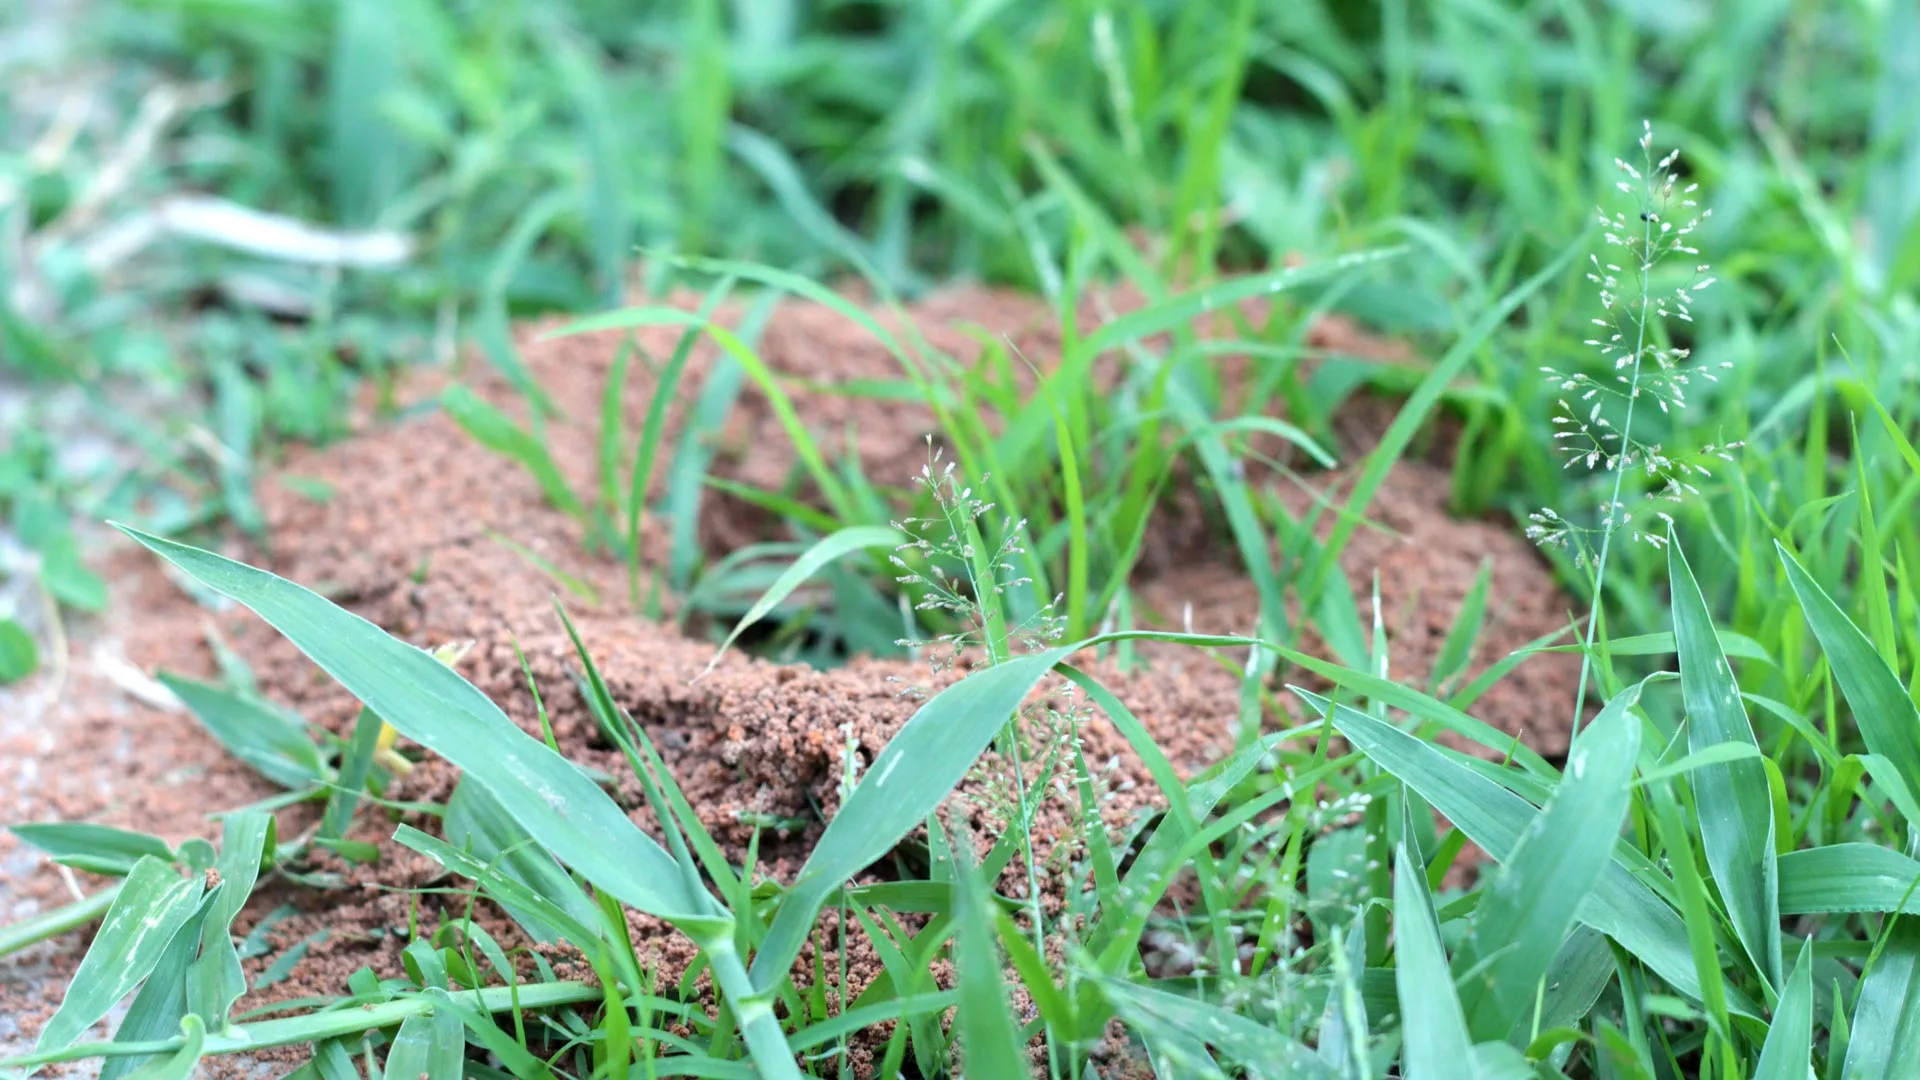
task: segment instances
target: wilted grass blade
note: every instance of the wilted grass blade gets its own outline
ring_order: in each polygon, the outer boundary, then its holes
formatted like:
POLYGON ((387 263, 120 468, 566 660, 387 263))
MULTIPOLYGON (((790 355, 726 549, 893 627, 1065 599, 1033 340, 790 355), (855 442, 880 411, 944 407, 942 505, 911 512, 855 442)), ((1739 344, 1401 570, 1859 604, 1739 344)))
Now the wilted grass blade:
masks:
POLYGON ((1792 972, 1784 986, 1773 1016, 1753 1080, 1804 1080, 1810 1075, 1813 1033, 1812 942, 1810 937, 1804 942, 1792 972))
POLYGON ((1638 719, 1623 709, 1597 718, 1573 745, 1566 775, 1541 813, 1526 830, 1484 888, 1471 933, 1455 962, 1457 972, 1472 972, 1462 992, 1462 1004, 1476 1040, 1503 1038, 1533 1012, 1542 981, 1575 921, 1577 910, 1609 864, 1630 799, 1630 785, 1640 743, 1638 719))
MULTIPOLYGON (((1698 767, 1691 775, 1702 841, 1708 865, 1721 894, 1737 937, 1769 985, 1779 987, 1781 975, 1777 866, 1771 797, 1765 768, 1757 757, 1698 767)), ((1680 546, 1670 533, 1667 548, 1672 610, 1690 751, 1697 753, 1726 744, 1759 748, 1727 658, 1722 651, 1706 603, 1680 546)))
POLYGON ((749 627, 761 619, 808 579, 829 563, 850 553, 871 548, 896 548, 907 539, 898 530, 883 526, 849 526, 822 538, 810 547, 782 573, 736 624, 721 644, 705 670, 710 672, 734 641, 749 627))
POLYGON ((182 878, 171 865, 153 856, 144 856, 136 862, 68 986, 66 996, 35 1042, 36 1054, 64 1050, 137 986, 159 962, 173 938, 200 905, 204 882, 198 875, 182 878))

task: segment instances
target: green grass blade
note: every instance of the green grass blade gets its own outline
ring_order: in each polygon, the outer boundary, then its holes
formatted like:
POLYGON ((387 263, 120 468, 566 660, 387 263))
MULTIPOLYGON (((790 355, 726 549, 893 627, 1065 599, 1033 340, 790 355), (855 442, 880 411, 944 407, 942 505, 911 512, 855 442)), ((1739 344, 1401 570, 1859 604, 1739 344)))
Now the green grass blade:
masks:
MULTIPOLYGON (((186 988, 187 973, 195 962, 200 949, 202 926, 211 906, 203 902, 181 927, 134 997, 113 1036, 115 1042, 137 1042, 162 1039, 181 1031, 182 1019, 188 1015, 186 988)), ((119 1080, 149 1059, 129 1056, 109 1059, 101 1067, 99 1080, 119 1080)))
POLYGON ((155 1059, 129 1073, 129 1080, 189 1080, 202 1057, 206 1039, 206 1029, 200 1018, 188 1013, 180 1022, 183 1045, 169 1057, 155 1059))
POLYGON ((709 673, 741 633, 761 619, 801 585, 827 565, 850 553, 873 548, 895 549, 907 541, 904 534, 888 526, 848 526, 824 537, 811 546, 783 572, 735 625, 723 641, 705 670, 709 673))
MULTIPOLYGON (((1319 709, 1333 709, 1333 725, 1358 750, 1410 786, 1497 861, 1505 860, 1540 812, 1531 804, 1445 755, 1439 749, 1360 712, 1294 688, 1294 692, 1319 709)), ((1699 1000, 1701 991, 1683 923, 1671 907, 1616 856, 1578 910, 1580 920, 1609 935, 1683 993, 1699 1000)), ((1631 692, 1616 695, 1606 708, 1624 713, 1636 695, 1631 692)))
POLYGON ((135 863, 72 979, 62 1003, 43 1028, 35 1045, 35 1054, 65 1050, 141 982, 159 962, 174 937, 199 907, 204 881, 198 874, 183 879, 168 862, 146 855, 135 863))
POLYGON ((163 672, 157 678, 185 704, 205 729, 233 754, 282 787, 295 790, 331 779, 319 749, 302 720, 291 712, 260 699, 232 692, 163 672))
POLYGON ((1485 611, 1493 564, 1489 558, 1482 561, 1474 582, 1462 602, 1435 659, 1429 681, 1428 693, 1437 698, 1450 694, 1471 663, 1473 648, 1483 628, 1485 611))
POLYGON ((1462 1003, 1477 1041, 1502 1038, 1532 1014, 1543 980, 1574 923, 1580 905, 1609 865, 1630 797, 1630 784, 1640 744, 1638 719, 1622 709, 1595 721, 1573 746, 1565 779, 1492 877, 1474 914, 1473 930, 1456 961, 1457 972, 1474 972, 1462 990, 1462 1003))
POLYGON ((1159 1031, 1176 1031, 1190 1040, 1214 1046, 1224 1058, 1245 1066, 1249 1076, 1294 1078, 1298 1080, 1338 1080, 1340 1073, 1317 1053, 1279 1031, 1227 1009, 1196 998, 1112 977, 1100 977, 1099 990, 1121 1018, 1152 1047, 1159 1031))
POLYGON ((1116 318, 1091 334, 1081 346, 1091 356, 1126 343, 1188 327, 1195 320, 1214 311, 1225 311, 1246 300, 1280 294, 1298 286, 1323 281, 1404 255, 1409 248, 1399 247, 1362 251, 1265 274, 1251 275, 1172 296, 1116 318))
POLYGON ((1861 982, 1850 1026, 1851 1035, 1841 1075, 1842 1080, 1876 1080, 1905 1074, 1915 1061, 1920 1061, 1920 921, 1903 917, 1893 925, 1873 966, 1861 982))
POLYGON ((301 586, 221 556, 121 526, 126 533, 202 584, 252 609, 400 733, 459 766, 468 777, 488 788, 532 837, 596 885, 636 908, 674 922, 710 921, 719 915, 710 896, 689 891, 670 855, 640 829, 585 772, 518 728, 487 696, 428 653, 393 638, 368 621, 343 610, 301 586))
POLYGON ((968 1071, 980 1075, 1016 1077, 1026 1074, 1023 1046, 1002 975, 1004 964, 997 949, 991 909, 991 893, 972 860, 970 840, 962 836, 952 847, 958 864, 955 960, 958 971, 959 1000, 956 1021, 961 1049, 966 1058, 968 1071))
MULTIPOLYGON (((203 1048, 206 1055, 230 1054, 349 1036, 358 1039, 368 1031, 397 1026, 408 1017, 434 1010, 436 998, 425 994, 408 994, 385 1002, 347 1009, 335 1009, 239 1025, 229 1034, 208 1034, 203 1048)), ((603 995, 598 987, 576 982, 554 982, 490 988, 451 995, 461 1006, 484 1014, 520 1009, 532 1011, 598 1001, 603 995)), ((87 1043, 0 1060, 0 1068, 26 1068, 93 1057, 118 1057, 172 1054, 187 1044, 183 1035, 167 1039, 136 1043, 128 1042, 87 1043)), ((437 991, 440 1000, 450 995, 437 991)))
POLYGON ((250 897, 262 866, 272 860, 276 824, 269 814, 249 811, 228 817, 223 822, 222 847, 215 868, 221 878, 217 893, 210 896, 200 934, 201 952, 186 975, 187 1006, 211 1032, 224 1032, 229 1028, 229 1012, 248 987, 232 935, 232 923, 250 897))
POLYGON ((1473 1045, 1441 940, 1439 923, 1427 889, 1423 866, 1403 842, 1396 850, 1393 896, 1395 939, 1395 973, 1403 1038, 1402 1069, 1407 1080, 1448 1080, 1459 1076, 1463 1066, 1473 1060, 1473 1045))
POLYGON ((1920 913, 1920 861, 1875 844, 1841 843, 1786 853, 1779 857, 1780 885, 1780 907, 1782 915, 1839 912, 1895 912, 1920 913))
POLYGON ((1810 937, 1803 944, 1798 958, 1781 994, 1752 1080, 1805 1080, 1810 1075, 1813 1036, 1812 941, 1810 937))
POLYGON ((167 862, 175 861, 175 852, 160 838, 114 827, 85 823, 48 822, 16 825, 8 827, 18 838, 48 854, 55 862, 88 872, 124 877, 143 858, 150 857, 167 862))
POLYGON ((781 905, 753 963, 754 985, 765 991, 783 979, 811 929, 820 906, 844 883, 890 850, 904 836, 929 816, 1006 724, 1028 693, 1054 666, 1081 649, 1128 638, 1153 638, 1189 644, 1234 647, 1248 644, 1245 639, 1129 632, 1096 636, 1074 644, 1016 658, 968 676, 923 704, 883 749, 823 833, 781 905))
MULTIPOLYGON (((690 325, 683 328, 680 338, 667 364, 658 377, 635 451, 630 475, 626 525, 630 571, 637 573, 640 559, 641 530, 647 494, 651 486, 659 444, 663 434, 668 408, 677 399, 680 382, 699 335, 699 327, 690 325)), ((703 322, 710 321, 714 312, 733 286, 733 278, 723 278, 707 294, 696 314, 703 322)))
POLYGON ((393 1080, 414 1080, 421 1077, 437 1080, 462 1076, 465 1048, 464 1029, 459 1016, 451 1010, 437 1009, 430 1014, 410 1016, 403 1021, 388 1051, 384 1067, 387 1076, 393 1080))
MULTIPOLYGON (((1769 986, 1778 987, 1782 976, 1778 900, 1778 875, 1771 796, 1764 764, 1756 757, 1698 767, 1691 775, 1701 840, 1709 867, 1739 941, 1769 986)), ((1690 752, 1697 753, 1726 744, 1758 748, 1733 672, 1715 634, 1712 618, 1680 544, 1670 534, 1667 546, 1671 602, 1690 752)))
POLYGON ((519 427, 508 417, 464 385, 455 385, 442 392, 439 401, 450 417, 484 448, 519 463, 534 478, 552 505, 576 519, 584 519, 585 508, 570 487, 542 441, 535 435, 519 427))
POLYGON ((1433 367, 1404 404, 1374 450, 1368 454, 1365 465, 1316 562, 1306 573, 1300 593, 1310 602, 1317 597, 1321 581, 1336 568, 1338 558, 1364 514, 1369 503, 1444 392, 1489 339, 1517 308, 1548 282, 1559 277, 1585 245, 1583 241, 1568 247, 1546 266, 1506 294, 1463 333, 1433 367))
POLYGON ((1825 655, 1831 671, 1870 750, 1887 757, 1898 768, 1910 791, 1920 792, 1920 711, 1898 678, 1871 643, 1782 544, 1775 542, 1790 584, 1825 655))

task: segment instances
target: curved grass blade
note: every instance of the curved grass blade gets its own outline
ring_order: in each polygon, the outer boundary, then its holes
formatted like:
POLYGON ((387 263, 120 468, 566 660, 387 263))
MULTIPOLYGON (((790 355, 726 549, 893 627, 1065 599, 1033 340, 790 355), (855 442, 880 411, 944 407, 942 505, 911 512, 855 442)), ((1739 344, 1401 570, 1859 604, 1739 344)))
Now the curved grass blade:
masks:
POLYGON ((586 510, 566 481, 544 443, 534 434, 520 428, 506 415, 465 386, 456 384, 441 393, 440 403, 454 421, 486 449, 516 461, 534 478, 552 505, 575 519, 584 519, 586 510))
POLYGON ((1543 810, 1527 828, 1482 893, 1471 933, 1455 961, 1456 972, 1473 972, 1462 990, 1462 1005, 1477 1041, 1502 1038, 1533 1013, 1541 984, 1574 923, 1578 909, 1609 865, 1631 794, 1630 784, 1640 744, 1638 720, 1623 709, 1595 720, 1573 746, 1565 776, 1543 810))
POLYGON ((199 1017, 189 1013, 180 1020, 183 1044, 171 1057, 151 1061, 129 1074, 129 1080, 189 1080, 203 1055, 206 1036, 206 1030, 199 1017))
POLYGON ((176 933, 187 923, 200 904, 204 886, 201 876, 182 878, 170 864, 152 856, 144 856, 134 864, 73 977, 61 1005, 42 1030, 34 1048, 37 1055, 65 1049, 132 991, 159 963, 176 933))
POLYGON ((224 822, 221 853, 215 866, 220 882, 217 893, 209 894, 205 918, 200 930, 200 954, 186 974, 186 999, 189 1010, 212 1032, 227 1031, 231 1007, 245 993, 247 984, 232 936, 232 924, 252 892, 262 866, 271 861, 275 838, 275 820, 263 812, 244 812, 227 817, 224 822))
MULTIPOLYGON (((182 1019, 189 1014, 185 985, 188 971, 195 962, 200 948, 201 928, 211 905, 203 902, 179 930, 134 997, 113 1036, 115 1042, 134 1042, 163 1039, 181 1030, 182 1019)), ((140 1057, 116 1057, 103 1062, 98 1080, 119 1080, 148 1061, 140 1057)))
POLYGON ((208 587, 251 608, 397 731, 460 767, 466 775, 487 788, 533 838, 602 889, 635 908, 676 923, 706 923, 725 918, 709 895, 690 892, 672 857, 637 826, 585 772, 519 728, 488 697, 431 654, 389 636, 378 627, 294 583, 222 556, 120 526, 128 535, 208 587))
MULTIPOLYGON (((1322 711, 1333 710, 1332 724, 1357 749, 1412 788, 1497 861, 1504 861, 1539 811, 1517 795, 1451 759, 1436 748, 1381 721, 1292 686, 1295 693, 1322 711)), ((1578 919, 1610 936, 1684 994, 1698 1000, 1702 994, 1684 926, 1672 907, 1615 856, 1579 909, 1578 919)), ((1616 695, 1606 708, 1624 713, 1638 694, 1632 690, 1616 695)), ((1730 1007, 1746 1015, 1754 1015, 1753 1006, 1740 1002, 1730 1007)))
POLYGON ((872 548, 895 548, 906 542, 906 537, 896 529, 883 526, 848 526, 824 537, 812 545, 781 574, 736 624, 721 644, 702 674, 710 672, 741 633, 762 618, 821 568, 850 553, 872 548))
MULTIPOLYGON (((1778 988, 1783 972, 1779 928, 1778 875, 1771 796, 1765 767, 1756 757, 1699 766, 1691 776, 1703 849, 1739 942, 1769 985, 1778 988)), ((1727 744, 1759 750, 1740 691, 1718 639, 1703 596, 1680 546, 1670 532, 1667 546, 1671 602, 1690 752, 1696 754, 1727 744)))
POLYGON ((1840 1077, 1844 1080, 1873 1080, 1902 1075, 1920 1058, 1920 923, 1910 917, 1896 920, 1876 960, 1861 982, 1850 1026, 1851 1035, 1840 1077))
POLYGON ((892 849, 898 841, 927 818, 967 772, 1043 676, 1075 652, 1112 641, 1145 638, 1202 646, 1245 647, 1247 639, 1130 631, 1096 636, 1076 643, 1020 657, 967 676, 923 704, 881 752, 821 836, 780 907, 752 964, 754 985, 764 992, 782 980, 811 930, 820 906, 847 881, 892 849))
POLYGON ((1462 1065, 1473 1060, 1473 1044, 1440 936, 1439 922, 1427 890, 1424 868, 1403 842, 1396 850, 1393 901, 1395 937, 1395 973, 1403 1037, 1402 1070, 1407 1080, 1449 1080, 1458 1076, 1462 1065))
POLYGON ((1810 1075, 1813 1031, 1812 942, 1810 937, 1803 944, 1792 972, 1784 986, 1752 1080, 1804 1080, 1810 1075))
POLYGON ((1790 584, 1825 655, 1831 671, 1869 748, 1893 761, 1910 791, 1920 792, 1920 709, 1873 645, 1779 541, 1775 543, 1790 584))

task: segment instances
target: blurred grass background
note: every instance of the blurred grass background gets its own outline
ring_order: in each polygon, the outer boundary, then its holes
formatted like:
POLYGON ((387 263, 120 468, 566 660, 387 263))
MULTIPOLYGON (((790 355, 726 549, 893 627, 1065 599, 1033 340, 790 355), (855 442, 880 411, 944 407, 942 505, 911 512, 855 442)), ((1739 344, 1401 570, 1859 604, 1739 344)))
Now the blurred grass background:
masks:
MULTIPOLYGON (((1849 437, 1827 405, 1878 399, 1911 424, 1920 333, 1920 8, 1891 2, 1572 0, 1109 2, 693 0, 674 3, 371 0, 29 0, 0 14, 0 414, 7 422, 0 477, 15 571, 33 567, 70 604, 97 599, 65 521, 129 515, 163 532, 229 520, 253 528, 252 470, 281 440, 335 437, 355 386, 472 346, 506 364, 511 319, 613 307, 636 286, 659 290, 673 271, 637 251, 743 257, 822 277, 864 271, 905 296, 963 278, 1058 295, 1089 213, 1144 236, 1156 273, 1191 281, 1394 242, 1415 248, 1337 301, 1375 327, 1437 352, 1496 297, 1585 234, 1611 166, 1652 119, 1662 144, 1682 146, 1716 213, 1699 243, 1727 283, 1698 312, 1696 359, 1737 361, 1736 375, 1672 438, 1697 442, 1753 436, 1745 491, 1732 484, 1709 504, 1729 554, 1831 493, 1849 437)), ((1571 274, 1530 301, 1476 356, 1455 500, 1462 511, 1592 502, 1544 451, 1550 405, 1536 368, 1575 349, 1592 299, 1571 274)), ((1649 611, 1660 560, 1628 560, 1620 602, 1649 611)), ((1912 494, 1893 477, 1877 496, 1910 513, 1912 494)))

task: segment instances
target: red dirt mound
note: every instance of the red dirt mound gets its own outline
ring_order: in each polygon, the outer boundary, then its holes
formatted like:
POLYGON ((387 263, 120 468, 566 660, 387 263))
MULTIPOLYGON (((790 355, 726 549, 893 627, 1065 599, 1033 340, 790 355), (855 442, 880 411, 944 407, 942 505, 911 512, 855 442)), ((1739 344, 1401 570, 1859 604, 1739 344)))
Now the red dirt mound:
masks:
MULTIPOLYGON (((754 832, 749 820, 789 819, 792 831, 761 836, 762 870, 788 881, 835 807, 847 749, 869 762, 915 707, 899 695, 902 681, 935 690, 946 681, 902 661, 861 658, 826 672, 729 656, 697 682, 712 648, 627 610, 623 567, 584 554, 578 524, 550 508, 526 472, 479 449, 442 414, 431 412, 400 424, 376 424, 336 447, 294 453, 261 493, 272 546, 250 556, 420 646, 476 642, 459 669, 527 730, 538 732, 534 703, 513 650, 518 642, 537 681, 561 748, 574 760, 617 777, 630 775, 618 751, 604 743, 572 682, 578 664, 551 608, 557 581, 501 536, 598 591, 599 602, 567 602, 618 702, 646 728, 709 830, 736 857, 754 832)), ((65 696, 31 732, 9 731, 0 759, 20 764, 0 806, 6 821, 58 818, 126 825, 177 839, 214 832, 203 815, 265 796, 268 786, 221 752, 184 713, 128 696, 129 676, 98 658, 77 663, 65 696)), ((1563 623, 1566 605, 1536 557, 1501 527, 1447 518, 1443 473, 1411 461, 1398 467, 1369 511, 1380 526, 1359 531, 1341 563, 1361 597, 1378 569, 1396 675, 1424 676, 1483 557, 1494 558, 1494 601, 1474 670, 1563 623)), ((366 868, 328 862, 349 881, 344 892, 268 887, 241 918, 243 931, 282 901, 300 909, 274 928, 275 951, 327 928, 288 976, 242 1006, 337 990, 363 964, 392 975, 412 910, 429 927, 464 901, 401 891, 457 881, 387 841, 393 821, 368 816, 359 835, 382 846, 382 861, 366 868)), ((138 668, 207 676, 215 670, 204 630, 217 624, 268 693, 336 732, 352 722, 355 705, 275 634, 243 612, 211 616, 170 585, 151 559, 121 557, 116 599, 118 645, 138 668)), ((1094 667, 1183 772, 1200 769, 1231 745, 1239 680, 1199 654, 1162 652, 1148 671, 1094 667)), ((520 335, 526 364, 568 420, 551 425, 550 450, 577 491, 597 483, 601 400, 616 349, 612 335, 540 341, 536 327, 520 335)), ((776 309, 758 350, 773 370, 827 386, 896 375, 894 357, 849 320, 818 305, 790 303, 776 309)), ((795 392, 799 412, 827 446, 845 445, 878 482, 904 484, 919 469, 931 420, 919 410, 869 398, 795 392)), ((1013 294, 962 288, 913 306, 913 327, 938 349, 969 359, 982 335, 1004 339, 1037 364, 1058 352, 1059 336, 1044 305, 1013 294)), ((1162 565, 1137 584, 1143 605, 1222 633, 1251 628, 1252 590, 1224 557, 1197 565, 1162 565)), ((1555 711, 1573 696, 1569 666, 1538 658, 1489 694, 1475 711, 1549 754, 1565 749, 1555 711)), ((794 465, 768 401, 749 387, 723 436, 716 471, 734 480, 777 487, 794 465)), ((0 1051, 37 1028, 82 946, 76 935, 0 965, 0 988, 21 1030, 0 1030, 0 1051)), ((1107 764, 1113 794, 1102 810, 1115 826, 1151 808, 1152 783, 1135 754, 1102 718, 1082 731, 1089 761, 1107 764)), ((8 880, 7 920, 62 902, 68 881, 0 837, 0 880, 8 880)), ((740 504, 710 496, 700 528, 713 552, 766 538, 764 518, 740 504)), ((450 765, 429 759, 396 784, 394 799, 444 799, 456 776, 450 765)), ((1330 321, 1308 344, 1392 360, 1400 350, 1330 321)), ((636 360, 622 398, 625 431, 636 432, 654 393, 650 364, 636 360)), ((711 371, 717 350, 704 343, 693 351, 677 402, 688 403, 711 371)), ((674 327, 638 331, 639 356, 664 361, 680 335, 674 327)), ((520 414, 516 393, 484 371, 470 385, 502 408, 520 414)), ((657 565, 668 557, 664 524, 649 519, 642 560, 657 565)), ((638 917, 634 927, 669 964, 685 950, 638 917)), ((1069 832, 1065 810, 1035 831, 1046 856, 1050 836, 1069 832)), ((617 792, 645 827, 653 826, 630 779, 617 792)), ((281 821, 283 837, 312 826, 311 811, 295 808, 281 821)), ((960 800, 978 834, 993 827, 976 801, 960 800)), ((1279 480, 1283 501, 1298 512, 1303 496, 1279 480)), ((1168 552, 1191 548, 1190 534, 1160 544, 1168 552)), ((1094 304, 1080 317, 1091 328, 1104 313, 1094 304)))

